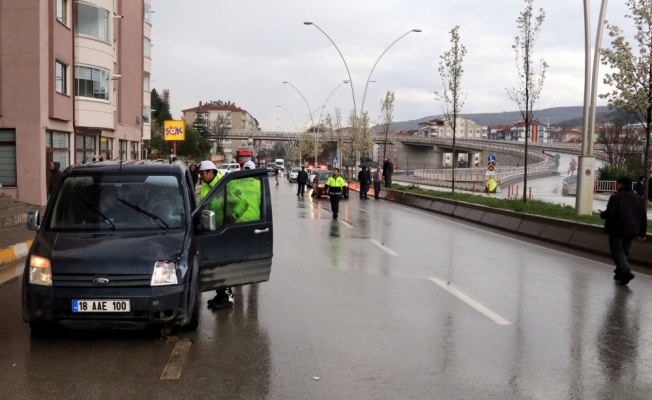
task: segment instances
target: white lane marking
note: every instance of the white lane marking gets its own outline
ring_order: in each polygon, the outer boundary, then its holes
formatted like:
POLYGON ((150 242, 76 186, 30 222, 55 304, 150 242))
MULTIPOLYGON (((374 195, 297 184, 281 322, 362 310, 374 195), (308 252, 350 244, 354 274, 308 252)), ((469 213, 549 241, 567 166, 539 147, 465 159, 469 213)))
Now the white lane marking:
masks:
POLYGON ((392 250, 388 248, 379 242, 373 239, 369 239, 371 242, 372 243, 383 250, 389 254, 393 256, 398 256, 398 254, 392 250))
POLYGON ((176 380, 180 377, 183 365, 187 356, 190 347, 192 343, 191 341, 186 339, 177 342, 163 371, 160 377, 160 380, 176 380))
POLYGON ((345 221, 338 219, 337 220, 337 221, 343 224, 349 228, 352 229, 354 228, 354 226, 345 221))
POLYGON ((500 325, 512 325, 511 323, 473 299, 446 283, 436 278, 432 277, 431 276, 430 280, 439 286, 467 304, 496 323, 500 325))

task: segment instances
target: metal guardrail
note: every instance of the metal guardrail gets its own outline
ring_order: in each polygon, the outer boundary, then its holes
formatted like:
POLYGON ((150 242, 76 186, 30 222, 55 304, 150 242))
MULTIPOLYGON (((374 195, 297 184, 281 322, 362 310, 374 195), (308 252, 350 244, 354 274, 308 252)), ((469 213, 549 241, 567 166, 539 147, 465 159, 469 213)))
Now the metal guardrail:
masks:
POLYGON ((568 176, 563 179, 562 188, 562 195, 565 196, 576 193, 576 188, 574 193, 571 193, 569 186, 573 184, 576 184, 577 180, 577 175, 571 175, 573 176, 568 176))

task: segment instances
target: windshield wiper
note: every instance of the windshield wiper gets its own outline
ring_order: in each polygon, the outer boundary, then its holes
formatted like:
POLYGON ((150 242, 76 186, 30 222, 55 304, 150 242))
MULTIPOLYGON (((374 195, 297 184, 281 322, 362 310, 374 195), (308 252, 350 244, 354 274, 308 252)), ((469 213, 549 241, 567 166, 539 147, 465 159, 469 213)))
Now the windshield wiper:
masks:
POLYGON ((76 194, 99 215, 103 218, 104 222, 112 229, 110 230, 116 230, 116 228, 112 221, 98 209, 89 201, 84 197, 80 194, 76 194))
POLYGON ((149 217, 153 219, 161 222, 165 227, 160 226, 161 229, 170 229, 170 226, 160 217, 143 209, 138 206, 131 203, 119 197, 118 201, 132 208, 140 213, 149 217))

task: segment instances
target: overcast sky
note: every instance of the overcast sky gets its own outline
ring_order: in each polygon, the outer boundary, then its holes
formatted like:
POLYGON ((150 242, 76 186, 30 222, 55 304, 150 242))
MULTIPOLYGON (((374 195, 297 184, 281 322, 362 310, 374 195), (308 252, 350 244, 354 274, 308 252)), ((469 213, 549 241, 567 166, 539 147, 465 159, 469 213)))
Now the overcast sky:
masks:
MULTIPOLYGON (((243 0, 233 1, 211 0, 153 0, 152 65, 152 86, 158 90, 170 89, 172 116, 180 118, 182 109, 198 106, 199 101, 221 100, 234 102, 257 118, 263 130, 287 130, 285 124, 293 126, 292 120, 278 105, 285 107, 300 126, 308 119, 308 108, 298 93, 282 81, 290 81, 304 94, 313 112, 322 105, 336 86, 348 77, 343 63, 335 48, 315 26, 304 26, 303 21, 311 21, 318 25, 333 39, 344 55, 352 75, 358 108, 361 104, 366 80, 375 61, 387 46, 404 33, 414 28, 422 29, 423 33, 411 33, 393 46, 381 59, 373 74, 365 106, 374 121, 380 115, 380 101, 389 89, 396 94, 394 120, 403 121, 441 113, 441 107, 434 99, 433 92, 442 88, 438 70, 439 56, 449 48, 450 30, 459 24, 461 41, 467 48, 462 87, 468 95, 463 113, 516 111, 504 88, 515 86, 515 60, 512 45, 517 34, 516 19, 525 6, 524 0, 463 0, 447 1, 425 0, 243 0)), ((582 106, 584 66, 584 30, 582 0, 535 0, 535 8, 545 8, 546 18, 535 51, 535 59, 544 58, 550 66, 540 103, 541 107, 582 106)), ((339 107, 345 115, 353 108, 351 88, 344 84, 330 98, 324 114, 339 107)), ((620 2, 611 1, 607 13, 607 19, 632 33, 631 20, 623 18, 628 9, 620 2)), ((594 37, 600 4, 599 0, 592 0, 592 28, 594 37)), ((606 34, 602 45, 608 45, 611 39, 606 34)), ((600 94, 607 89, 601 84, 600 94)))

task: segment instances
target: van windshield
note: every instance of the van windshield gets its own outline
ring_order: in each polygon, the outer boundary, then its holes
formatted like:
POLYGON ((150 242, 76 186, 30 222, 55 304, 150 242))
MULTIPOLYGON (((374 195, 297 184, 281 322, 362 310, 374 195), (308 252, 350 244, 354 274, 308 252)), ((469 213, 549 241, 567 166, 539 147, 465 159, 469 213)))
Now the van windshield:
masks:
POLYGON ((174 175, 134 174, 89 174, 69 176, 65 178, 56 197, 49 200, 55 202, 49 220, 45 222, 46 229, 54 230, 113 231, 139 229, 156 230, 181 228, 184 224, 185 214, 184 201, 178 178, 174 175))

